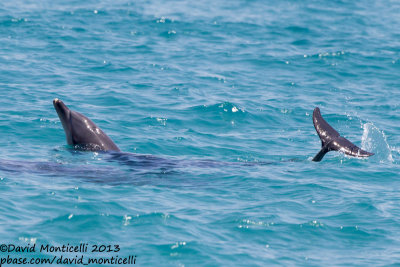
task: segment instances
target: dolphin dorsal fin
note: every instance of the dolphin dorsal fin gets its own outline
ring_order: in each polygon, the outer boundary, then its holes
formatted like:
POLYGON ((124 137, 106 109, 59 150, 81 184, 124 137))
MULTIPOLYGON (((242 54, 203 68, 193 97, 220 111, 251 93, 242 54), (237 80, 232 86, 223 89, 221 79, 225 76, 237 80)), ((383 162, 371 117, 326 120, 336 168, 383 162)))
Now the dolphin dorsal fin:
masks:
POLYGON ((342 136, 331 126, 323 119, 319 107, 315 107, 313 114, 313 123, 316 130, 320 138, 322 143, 322 147, 318 154, 313 158, 313 161, 321 161, 325 154, 331 151, 341 151, 347 155, 357 157, 369 157, 375 154, 363 150, 342 136))

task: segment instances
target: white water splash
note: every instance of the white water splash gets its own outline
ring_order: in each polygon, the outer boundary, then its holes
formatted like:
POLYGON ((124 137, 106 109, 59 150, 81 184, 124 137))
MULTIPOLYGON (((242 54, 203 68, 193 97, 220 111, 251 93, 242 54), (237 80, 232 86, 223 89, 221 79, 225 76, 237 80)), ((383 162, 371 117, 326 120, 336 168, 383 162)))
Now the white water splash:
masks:
POLYGON ((375 153, 375 157, 376 157, 382 162, 388 161, 392 162, 394 161, 391 152, 392 150, 389 144, 388 144, 386 136, 383 131, 379 130, 373 123, 366 123, 362 125, 364 130, 362 137, 362 149, 375 153))

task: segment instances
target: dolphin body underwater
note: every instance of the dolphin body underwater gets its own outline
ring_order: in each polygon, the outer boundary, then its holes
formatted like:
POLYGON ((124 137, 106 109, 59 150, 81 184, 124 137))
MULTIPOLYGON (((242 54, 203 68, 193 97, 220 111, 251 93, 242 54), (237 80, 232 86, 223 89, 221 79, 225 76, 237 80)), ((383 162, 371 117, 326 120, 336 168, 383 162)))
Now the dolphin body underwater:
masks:
MULTIPOLYGON (((62 101, 57 98, 53 100, 53 104, 56 111, 63 126, 68 144, 77 149, 93 151, 116 152, 120 152, 123 154, 115 143, 93 122, 85 116, 75 111, 70 110, 62 101)), ((321 161, 325 154, 331 151, 340 151, 350 156, 359 157, 368 157, 375 154, 363 150, 352 143, 343 137, 335 130, 323 119, 319 108, 315 107, 313 114, 313 120, 314 126, 322 142, 322 148, 313 159, 313 161, 321 161)), ((152 157, 147 155, 145 158, 149 159, 152 157)))

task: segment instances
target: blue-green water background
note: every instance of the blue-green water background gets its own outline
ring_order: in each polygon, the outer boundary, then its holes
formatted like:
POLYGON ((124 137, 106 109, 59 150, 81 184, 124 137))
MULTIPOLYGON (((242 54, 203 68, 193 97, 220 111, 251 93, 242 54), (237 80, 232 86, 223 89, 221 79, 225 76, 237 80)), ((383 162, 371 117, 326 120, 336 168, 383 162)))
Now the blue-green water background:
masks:
POLYGON ((396 1, 241 1, 163 1, 159 0, 139 1, 0 1, 0 243, 31 244, 120 244, 120 256, 137 255, 137 264, 144 266, 298 265, 302 266, 355 265, 372 266, 400 263, 400 196, 399 192, 400 104, 400 4, 396 1), (70 108, 86 115, 94 121, 126 152, 148 154, 185 163, 178 167, 130 166, 106 159, 107 155, 94 153, 71 153, 67 146, 62 126, 52 106, 54 97, 62 99, 70 108), (365 160, 346 157, 338 153, 329 153, 320 164, 310 161, 320 148, 320 142, 312 124, 311 114, 315 106, 319 106, 325 119, 344 136, 377 155, 365 160), (202 160, 208 160, 219 164, 195 164, 202 160), (272 164, 244 164, 240 162, 267 162, 272 164))

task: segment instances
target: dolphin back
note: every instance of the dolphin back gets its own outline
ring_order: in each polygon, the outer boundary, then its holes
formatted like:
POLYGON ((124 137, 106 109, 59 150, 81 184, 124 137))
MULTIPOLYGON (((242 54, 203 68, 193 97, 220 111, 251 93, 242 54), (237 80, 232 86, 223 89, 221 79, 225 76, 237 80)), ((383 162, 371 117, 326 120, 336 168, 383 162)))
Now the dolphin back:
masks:
POLYGON ((340 151, 350 156, 359 157, 369 157, 375 154, 363 150, 351 142, 347 139, 343 137, 331 126, 324 120, 322 116, 318 107, 315 107, 313 114, 313 120, 314 126, 321 140, 322 149, 319 151, 313 159, 313 161, 321 161, 325 154, 331 151, 340 151))

